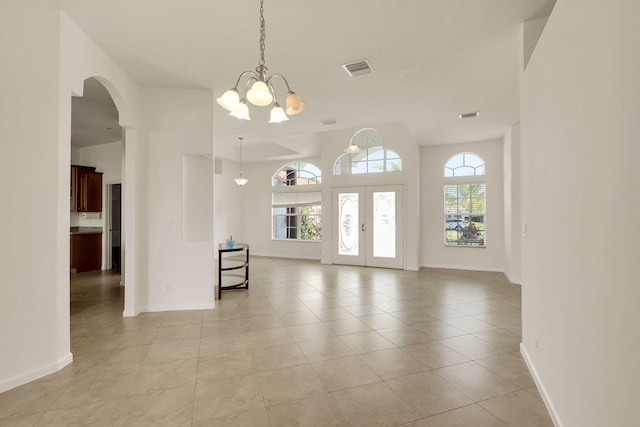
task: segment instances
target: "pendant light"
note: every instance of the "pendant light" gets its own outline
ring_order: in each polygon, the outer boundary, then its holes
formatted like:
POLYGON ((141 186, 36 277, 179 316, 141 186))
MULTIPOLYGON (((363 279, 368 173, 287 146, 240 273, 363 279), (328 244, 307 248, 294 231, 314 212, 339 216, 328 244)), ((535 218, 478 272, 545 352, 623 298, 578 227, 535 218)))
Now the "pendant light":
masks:
POLYGON ((240 166, 239 177, 235 178, 234 179, 237 185, 242 186, 243 186, 247 184, 249 180, 245 178, 242 177, 242 173, 243 173, 242 169, 243 157, 243 149, 242 145, 243 139, 242 137, 239 137, 240 143, 240 158, 241 156, 240 162, 240 166))
POLYGON ((250 120, 249 112, 247 101, 256 106, 272 106, 269 123, 278 123, 289 120, 288 115, 296 115, 300 113, 306 108, 306 104, 299 95, 292 91, 285 77, 281 74, 275 74, 268 76, 264 58, 266 33, 263 6, 264 0, 260 0, 260 40, 259 44, 260 52, 260 59, 254 71, 245 71, 240 74, 234 87, 226 91, 221 97, 217 98, 218 104, 230 112, 229 115, 245 120, 250 120), (281 107, 277 100, 276 92, 272 82, 273 77, 279 77, 286 85, 288 92, 286 98, 286 110, 281 107), (237 88, 244 76, 249 76, 244 86, 245 90, 244 95, 241 99, 237 88))
POLYGON ((355 137, 356 135, 354 130, 353 133, 350 143, 350 144, 344 151, 344 153, 351 153, 356 154, 354 153, 359 153, 363 150, 355 143, 355 137))

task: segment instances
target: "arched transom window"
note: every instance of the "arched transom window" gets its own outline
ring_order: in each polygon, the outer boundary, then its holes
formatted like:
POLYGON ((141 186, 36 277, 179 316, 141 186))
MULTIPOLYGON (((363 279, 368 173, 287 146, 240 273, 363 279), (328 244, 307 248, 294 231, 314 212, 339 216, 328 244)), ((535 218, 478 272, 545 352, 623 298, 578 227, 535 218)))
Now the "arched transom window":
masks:
POLYGON ((311 163, 303 162, 294 162, 285 166, 281 169, 273 176, 272 185, 277 186, 305 185, 312 184, 321 184, 321 172, 319 168, 311 163))
POLYGON ((444 169, 444 177, 465 176, 474 176, 485 175, 485 161, 479 156, 473 153, 463 152, 464 153, 459 153, 450 158, 446 163, 444 169))
POLYGON ((398 153, 389 149, 385 149, 382 138, 377 130, 372 128, 364 128, 355 133, 352 138, 350 144, 352 146, 357 146, 361 151, 357 153, 350 152, 342 154, 336 161, 334 169, 334 175, 361 174, 387 172, 396 172, 402 170, 402 161, 398 153))

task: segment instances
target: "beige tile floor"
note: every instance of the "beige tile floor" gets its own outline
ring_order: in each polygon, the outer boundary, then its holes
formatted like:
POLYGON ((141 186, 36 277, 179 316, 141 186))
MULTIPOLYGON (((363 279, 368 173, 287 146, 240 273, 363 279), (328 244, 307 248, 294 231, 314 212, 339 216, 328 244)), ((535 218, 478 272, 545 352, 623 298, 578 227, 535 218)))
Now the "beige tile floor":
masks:
POLYGON ((519 353, 521 320, 520 287, 508 283, 501 273, 425 269, 415 272, 345 266, 327 266, 311 261, 252 257, 250 291, 225 291, 215 310, 145 313, 133 318, 122 318, 122 293, 118 276, 106 271, 74 275, 71 292, 71 333, 74 362, 60 372, 0 394, 0 426, 272 426, 420 426, 553 426, 552 422, 519 353))

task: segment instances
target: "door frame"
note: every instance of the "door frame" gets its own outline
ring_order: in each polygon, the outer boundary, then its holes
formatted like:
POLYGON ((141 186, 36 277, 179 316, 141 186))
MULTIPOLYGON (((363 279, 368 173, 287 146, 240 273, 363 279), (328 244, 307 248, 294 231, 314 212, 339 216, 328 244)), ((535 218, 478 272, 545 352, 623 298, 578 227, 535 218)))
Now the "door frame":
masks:
POLYGON ((399 184, 383 185, 343 186, 332 187, 332 204, 333 208, 332 217, 335 225, 333 234, 332 257, 332 264, 338 264, 403 269, 405 264, 404 251, 405 214, 404 185, 399 184), (396 194, 395 214, 396 226, 396 256, 393 258, 373 257, 373 194, 377 192, 386 192, 393 190, 396 194), (339 218, 340 204, 338 194, 346 192, 358 194, 358 224, 354 224, 358 234, 359 250, 358 255, 339 255, 340 235, 340 222, 339 218))
MULTIPOLYGON (((113 266, 112 250, 113 238, 112 226, 113 214, 113 185, 120 185, 121 191, 120 197, 121 203, 120 211, 121 221, 121 248, 122 246, 122 217, 123 213, 122 206, 122 182, 113 181, 106 183, 106 196, 103 204, 104 208, 105 222, 105 229, 103 233, 103 251, 106 255, 103 259, 104 261, 103 270, 111 270, 113 266)), ((121 264, 121 271, 122 269, 122 262, 121 264)))

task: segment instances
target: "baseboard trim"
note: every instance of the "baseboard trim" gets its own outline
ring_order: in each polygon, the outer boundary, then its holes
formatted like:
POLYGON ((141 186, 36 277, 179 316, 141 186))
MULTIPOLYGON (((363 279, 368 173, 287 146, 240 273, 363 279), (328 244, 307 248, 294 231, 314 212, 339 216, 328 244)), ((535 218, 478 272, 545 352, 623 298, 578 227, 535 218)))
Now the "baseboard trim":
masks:
POLYGON ((210 303, 208 304, 196 304, 192 305, 170 306, 151 306, 141 307, 140 312, 151 312, 174 311, 199 310, 207 310, 216 308, 214 303, 210 303))
POLYGON ((482 271, 491 272, 495 272, 504 273, 503 269, 497 268, 492 268, 473 266, 448 265, 434 264, 420 264, 422 265, 419 267, 430 268, 450 269, 457 270, 482 271))
POLYGON ((538 374, 526 348, 522 342, 520 345, 520 351, 522 356, 536 385, 544 403, 549 413, 553 423, 557 427, 564 427, 551 400, 538 374))
POLYGON ((321 261, 321 259, 317 257, 307 256, 288 256, 284 257, 281 253, 276 254, 258 253, 252 251, 250 256, 266 257, 275 258, 296 259, 310 260, 317 261, 321 261))
POLYGON ((124 310, 123 313, 123 317, 134 317, 141 313, 140 312, 139 310, 124 310))
POLYGON ((32 369, 26 372, 0 382, 0 393, 4 392, 27 383, 38 379, 56 372, 62 369, 73 361, 73 354, 69 352, 59 359, 58 361, 32 369))

